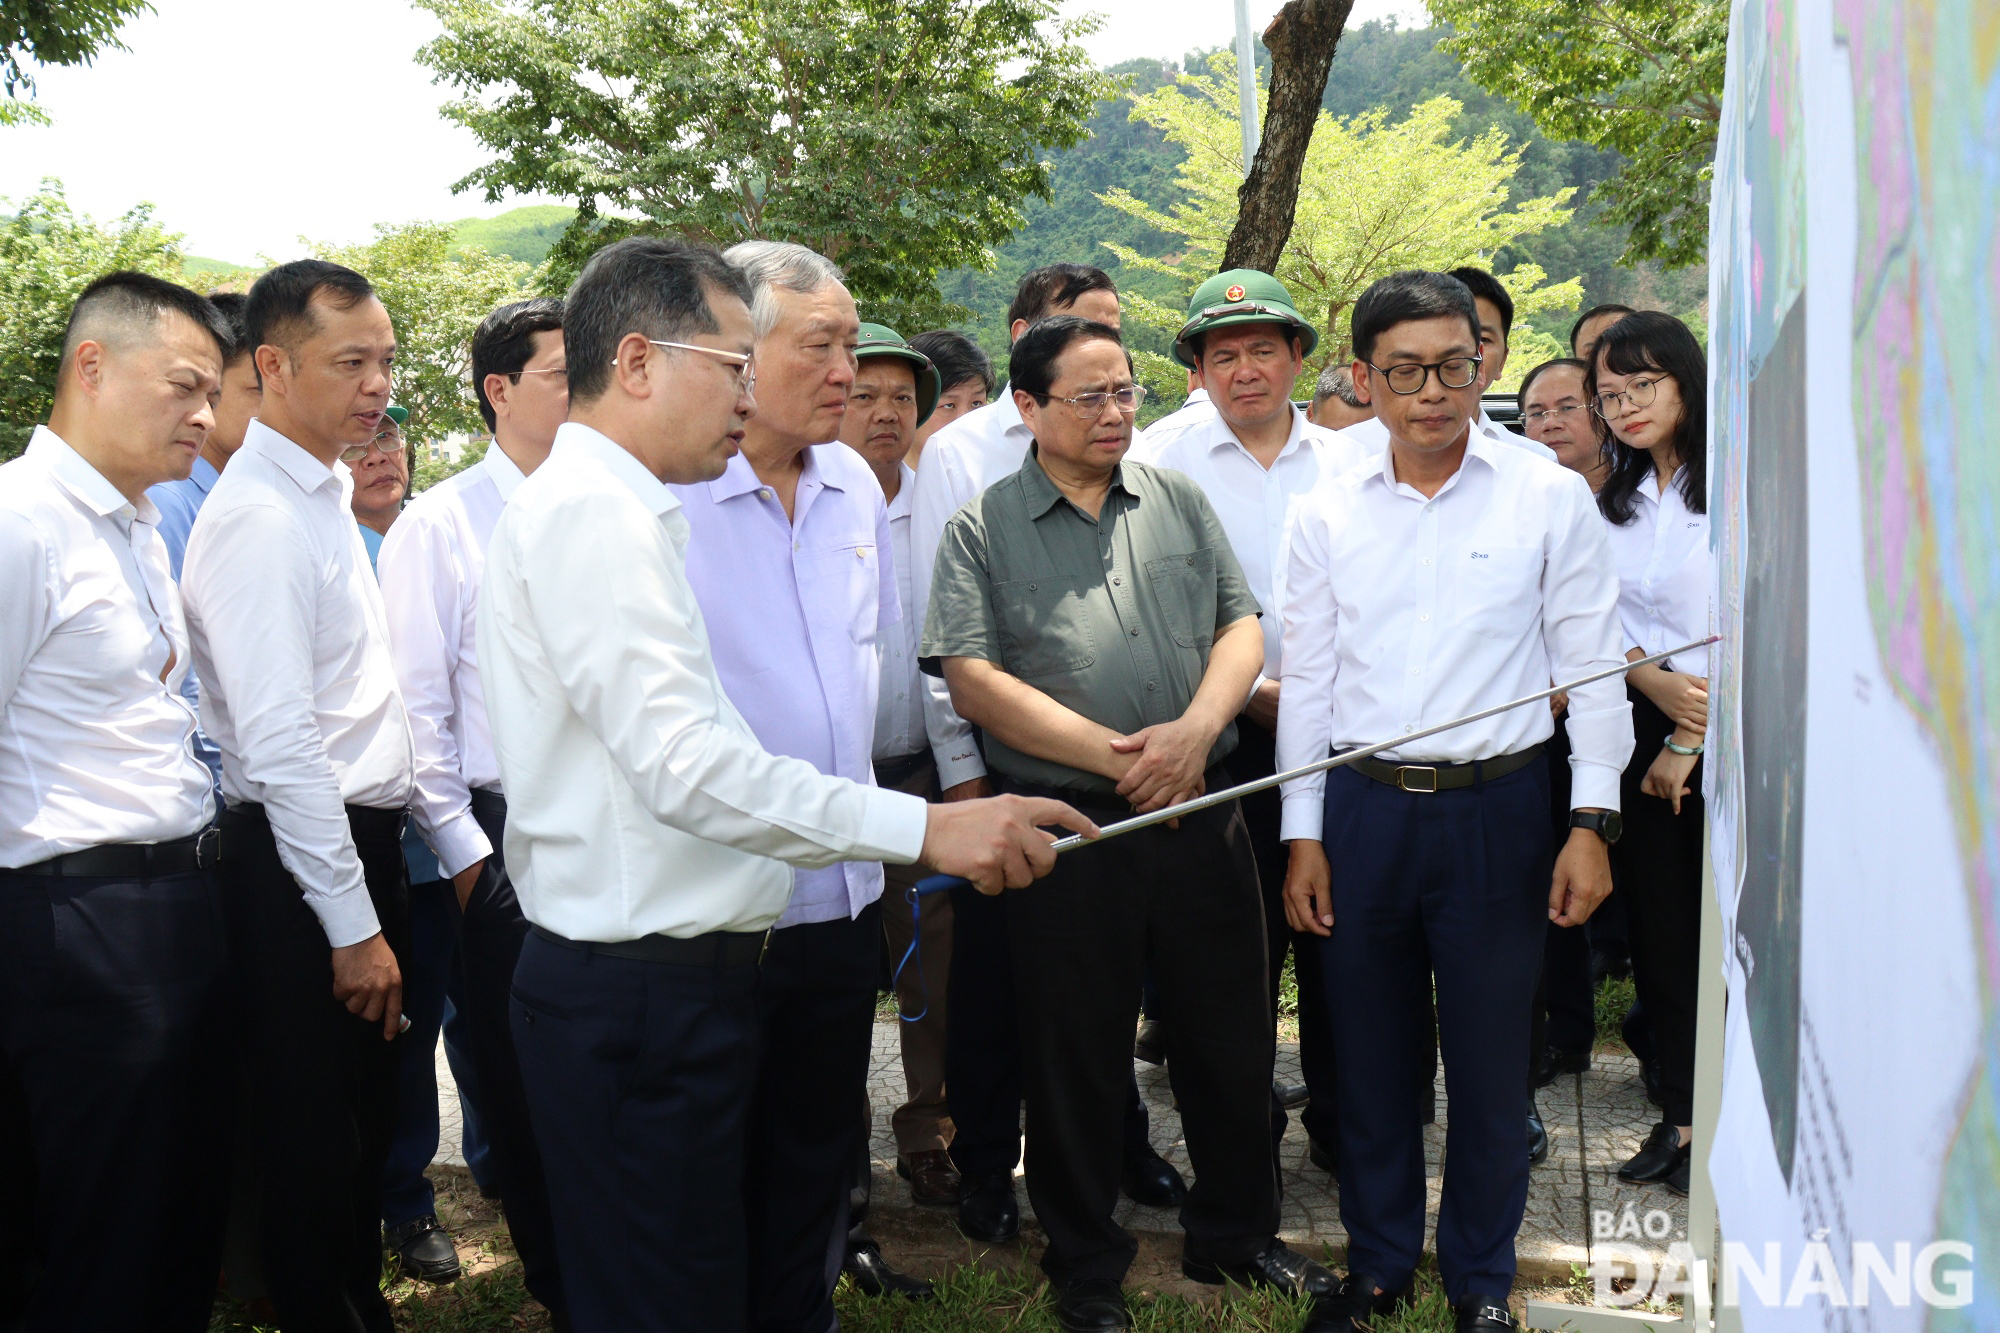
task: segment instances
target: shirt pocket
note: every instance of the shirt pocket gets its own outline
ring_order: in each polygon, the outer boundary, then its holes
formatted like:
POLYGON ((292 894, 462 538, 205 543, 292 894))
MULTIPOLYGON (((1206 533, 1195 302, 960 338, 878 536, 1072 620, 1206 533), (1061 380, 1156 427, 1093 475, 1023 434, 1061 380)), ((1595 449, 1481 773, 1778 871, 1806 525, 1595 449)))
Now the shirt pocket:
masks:
POLYGON ((1025 681, 1079 671, 1094 665, 1096 648, 1090 621, 1088 598, 1092 584, 1051 577, 1032 580, 1015 580, 994 584, 993 592, 1004 670, 1025 681))
POLYGON ((847 542, 834 547, 825 558, 824 566, 830 575, 831 590, 844 594, 849 633, 854 643, 861 646, 872 646, 877 642, 882 611, 881 598, 882 586, 879 565, 881 553, 874 542, 847 542))
POLYGON ((1145 562, 1147 577, 1174 641, 1181 647, 1205 651, 1212 646, 1217 615, 1217 592, 1214 553, 1209 547, 1194 551, 1161 557, 1145 562))
POLYGON ((1458 558, 1460 567, 1455 581, 1457 592, 1457 627, 1483 637, 1512 640, 1525 632, 1540 612, 1542 555, 1539 547, 1473 545, 1458 558))

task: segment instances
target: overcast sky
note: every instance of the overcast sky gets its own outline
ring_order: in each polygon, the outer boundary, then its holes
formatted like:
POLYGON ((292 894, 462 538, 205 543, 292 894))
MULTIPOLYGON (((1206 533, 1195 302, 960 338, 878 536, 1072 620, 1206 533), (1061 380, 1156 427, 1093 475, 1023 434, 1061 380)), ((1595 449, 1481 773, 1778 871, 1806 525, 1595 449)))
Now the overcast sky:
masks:
MULTIPOLYGON (((261 254, 283 260, 303 253, 298 236, 344 242, 367 238, 374 222, 489 215, 537 198, 488 204, 476 194, 453 195, 450 186, 485 158, 472 136, 436 114, 447 93, 412 56, 439 28, 434 18, 400 0, 344 0, 336 7, 291 0, 154 0, 157 13, 130 22, 121 35, 129 51, 107 53, 91 68, 39 70, 39 100, 54 126, 0 128, 0 199, 25 197, 47 175, 63 179, 73 205, 105 221, 141 201, 152 202, 163 225, 186 234, 189 252, 248 264, 261 254)), ((1066 12, 1100 11, 1108 23, 1088 44, 1101 64, 1142 56, 1178 58, 1190 49, 1233 41, 1233 0, 1065 0, 1066 12)), ((1410 0, 1356 0, 1350 24, 1387 16, 1421 24, 1421 5, 1410 0)), ((1282 0, 1250 0, 1251 23, 1260 31, 1282 0)))

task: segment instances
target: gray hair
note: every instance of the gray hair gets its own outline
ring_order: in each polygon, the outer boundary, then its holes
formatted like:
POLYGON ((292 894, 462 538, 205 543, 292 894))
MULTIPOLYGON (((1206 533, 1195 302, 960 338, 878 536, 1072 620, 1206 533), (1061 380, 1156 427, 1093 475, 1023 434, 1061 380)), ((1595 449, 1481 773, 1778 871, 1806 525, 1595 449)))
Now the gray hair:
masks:
POLYGON ((1352 376, 1351 368, 1346 365, 1330 365, 1320 373, 1317 381, 1313 401, 1315 405, 1330 397, 1337 397, 1350 407, 1361 408, 1367 406, 1359 398, 1352 376))
POLYGON ((815 294, 834 284, 845 285, 845 274, 832 261, 804 246, 790 242, 767 240, 748 240, 724 250, 724 258, 743 271, 750 284, 752 295, 750 306, 754 335, 761 339, 777 325, 779 310, 775 293, 780 290, 803 294, 815 294))

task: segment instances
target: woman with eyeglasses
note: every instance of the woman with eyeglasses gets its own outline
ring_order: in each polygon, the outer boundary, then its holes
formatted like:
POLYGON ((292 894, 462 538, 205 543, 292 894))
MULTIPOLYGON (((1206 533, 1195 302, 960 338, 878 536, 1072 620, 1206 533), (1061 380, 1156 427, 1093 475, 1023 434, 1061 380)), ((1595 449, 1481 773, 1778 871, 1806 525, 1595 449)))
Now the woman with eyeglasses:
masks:
MULTIPOLYGON (((1701 766, 1708 712, 1708 651, 1700 649, 1628 673, 1636 746, 1623 779, 1624 836, 1613 851, 1619 891, 1626 899, 1636 987, 1657 1039, 1665 1118, 1617 1175, 1629 1183, 1658 1183, 1685 1195, 1689 1182, 1704 823, 1701 766)), ((1590 403, 1612 435, 1610 472, 1598 495, 1620 581, 1619 611, 1630 661, 1707 635, 1710 618, 1706 459, 1706 365, 1704 352, 1683 322, 1657 311, 1627 315, 1600 337, 1586 381, 1590 403)))

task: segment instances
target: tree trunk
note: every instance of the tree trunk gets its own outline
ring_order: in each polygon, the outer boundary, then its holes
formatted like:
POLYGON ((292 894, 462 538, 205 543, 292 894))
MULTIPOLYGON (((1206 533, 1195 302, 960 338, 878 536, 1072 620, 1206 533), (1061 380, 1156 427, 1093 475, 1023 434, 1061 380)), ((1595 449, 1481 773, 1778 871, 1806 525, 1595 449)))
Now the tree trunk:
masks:
POLYGON ((1354 0, 1290 0, 1276 15, 1262 37, 1273 63, 1261 142, 1239 194, 1239 216, 1226 248, 1222 266, 1274 272, 1293 226, 1303 162, 1320 109, 1330 66, 1354 0))

